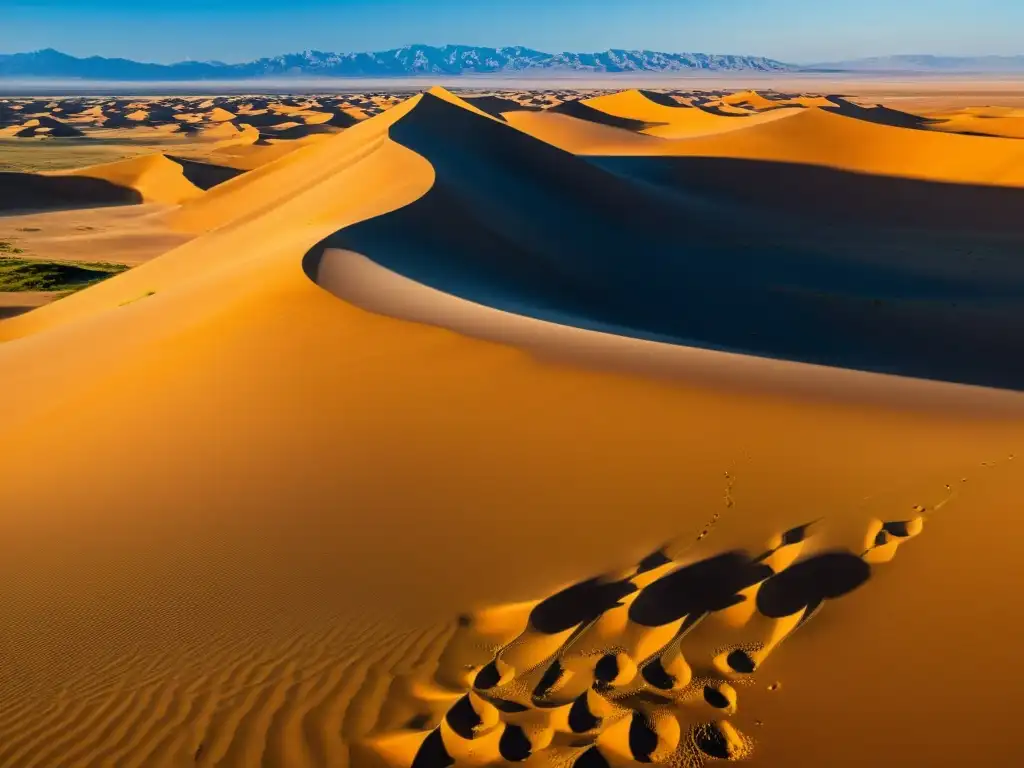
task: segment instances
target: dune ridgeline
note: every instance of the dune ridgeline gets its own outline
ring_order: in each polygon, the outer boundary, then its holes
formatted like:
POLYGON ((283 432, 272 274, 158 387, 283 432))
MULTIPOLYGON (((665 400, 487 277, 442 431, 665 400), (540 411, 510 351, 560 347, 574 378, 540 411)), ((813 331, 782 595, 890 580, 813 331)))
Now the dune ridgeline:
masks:
MULTIPOLYGON (((0 766, 348 766, 352 768, 695 766, 740 760, 755 766, 1015 765, 1023 563, 1019 550, 1024 453, 1024 149, 1012 111, 919 116, 833 97, 746 93, 698 97, 632 91, 542 104, 432 90, 359 120, 303 104, 295 142, 265 143, 229 125, 244 110, 208 104, 202 127, 229 142, 201 161, 169 152, 0 182, 31 185, 37 207, 148 203, 179 238, 168 252, 53 303, 0 322, 0 524, 0 766), (311 138, 308 126, 333 123, 338 130, 311 138)), ((124 119, 154 123, 160 105, 138 103, 124 119)), ((281 115, 262 103, 247 112, 281 115)))

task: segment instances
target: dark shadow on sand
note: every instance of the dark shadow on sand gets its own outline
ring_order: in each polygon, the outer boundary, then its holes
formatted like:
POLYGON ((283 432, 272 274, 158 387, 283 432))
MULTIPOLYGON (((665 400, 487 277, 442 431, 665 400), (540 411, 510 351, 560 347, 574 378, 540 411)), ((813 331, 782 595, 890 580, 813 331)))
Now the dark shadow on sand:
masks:
POLYGON ((522 103, 498 96, 488 95, 484 96, 469 96, 464 98, 465 101, 480 110, 493 117, 503 120, 502 113, 517 111, 530 111, 535 112, 544 111, 542 107, 526 103, 522 103))
POLYGON ((142 195, 135 190, 117 185, 105 180, 81 176, 46 176, 30 173, 0 172, 0 212, 23 211, 39 211, 72 208, 83 208, 110 205, 137 204, 143 201, 142 195))
POLYGON ((636 591, 636 587, 628 581, 614 581, 610 582, 595 578, 574 585, 544 600, 532 610, 529 619, 532 627, 538 631, 547 634, 557 634, 584 623, 588 623, 619 603, 621 599, 636 591))
POLYGON ((768 618, 783 618, 804 611, 811 615, 824 601, 839 598, 855 590, 867 582, 871 574, 871 566, 859 557, 849 552, 839 551, 824 553, 797 563, 768 579, 759 589, 756 602, 758 611, 768 618))
POLYGON ((871 107, 864 107, 838 96, 831 95, 824 97, 834 105, 830 107, 823 107, 824 111, 833 112, 844 116, 888 126, 923 130, 937 121, 880 105, 871 107))
POLYGON ((243 174, 245 171, 225 166, 191 160, 167 154, 168 158, 182 167, 183 174, 188 181, 203 191, 208 190, 224 182, 243 174))
POLYGON ((754 563, 747 554, 742 552, 730 552, 682 567, 665 576, 643 589, 631 604, 629 610, 630 620, 643 626, 653 627, 664 626, 685 617, 693 617, 726 609, 742 601, 739 592, 770 577, 773 573, 767 565, 754 563))
POLYGON ((351 226, 326 239, 306 257, 307 272, 315 277, 322 247, 351 249, 419 283, 484 305, 561 324, 646 339, 847 368, 1024 390, 1024 189, 964 186, 855 174, 809 166, 709 158, 580 158, 428 95, 391 130, 392 138, 427 158, 436 169, 436 185, 423 197, 400 210, 351 226))
POLYGON ((589 122, 622 129, 638 132, 648 128, 655 127, 664 124, 656 122, 647 122, 611 115, 589 106, 580 101, 567 101, 550 108, 549 112, 562 114, 589 122))

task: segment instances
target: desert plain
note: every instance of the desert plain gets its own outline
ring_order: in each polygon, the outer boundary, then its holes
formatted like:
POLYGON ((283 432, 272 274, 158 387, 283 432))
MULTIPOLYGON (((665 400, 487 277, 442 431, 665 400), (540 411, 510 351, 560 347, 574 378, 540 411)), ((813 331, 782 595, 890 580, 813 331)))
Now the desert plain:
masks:
POLYGON ((1024 471, 1024 87, 880 83, 807 88, 495 88, 354 94, 0 97, 0 766, 347 766, 351 768, 704 766, 735 761, 755 766, 1015 766, 1020 759, 1016 705, 1021 685, 1024 471))

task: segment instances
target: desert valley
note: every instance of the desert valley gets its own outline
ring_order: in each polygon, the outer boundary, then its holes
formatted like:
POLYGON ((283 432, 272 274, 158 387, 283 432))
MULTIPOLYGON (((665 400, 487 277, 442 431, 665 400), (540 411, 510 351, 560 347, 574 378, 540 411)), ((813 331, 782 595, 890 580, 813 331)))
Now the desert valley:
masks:
POLYGON ((355 768, 703 766, 739 760, 753 766, 1014 766, 1024 618, 1020 606, 1024 438, 1024 89, 804 89, 757 88, 482 88, 293 95, 0 97, 0 766, 345 766, 355 768))

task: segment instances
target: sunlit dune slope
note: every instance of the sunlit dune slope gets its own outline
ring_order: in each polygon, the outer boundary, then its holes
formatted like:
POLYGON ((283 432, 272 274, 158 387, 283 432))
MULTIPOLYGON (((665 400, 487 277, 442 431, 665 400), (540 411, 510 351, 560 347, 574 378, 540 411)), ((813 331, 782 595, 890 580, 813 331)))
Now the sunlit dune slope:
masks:
POLYGON ((202 196, 202 189, 189 181, 184 172, 182 165, 159 153, 86 168, 74 171, 50 174, 58 176, 76 176, 105 181, 124 189, 135 190, 145 202, 176 204, 202 196))
MULTIPOLYGON (((585 101, 594 112, 637 123, 636 131, 551 112, 508 112, 503 117, 510 124, 542 140, 577 154, 608 155, 713 156, 820 165, 863 173, 919 178, 945 182, 1018 186, 1024 182, 1024 145, 971 134, 984 131, 959 131, 960 124, 943 126, 942 122, 882 107, 864 108, 836 96, 821 100, 827 107, 784 106, 743 116, 728 116, 693 107, 673 107, 655 103, 636 90, 585 101), (670 141, 652 142, 638 136, 638 132, 670 141), (644 121, 658 125, 641 126, 644 121)), ((1015 135, 1012 127, 1005 127, 1005 136, 1015 135)))
POLYGON ((671 123, 693 108, 680 105, 672 106, 654 101, 640 91, 633 89, 585 100, 586 105, 599 111, 618 117, 653 123, 671 123))
POLYGON ((674 145, 672 153, 822 165, 875 175, 901 176, 955 183, 1019 186, 1024 184, 1024 145, 1004 139, 939 133, 884 125, 811 107, 787 118, 716 136, 700 137, 674 145))
POLYGON ((733 93, 722 98, 721 103, 725 105, 761 110, 778 108, 780 106, 778 102, 767 98, 756 91, 750 90, 733 93))
POLYGON ((576 154, 628 154, 643 153, 660 154, 666 146, 662 140, 642 133, 548 110, 544 111, 515 111, 503 113, 502 117, 506 123, 542 141, 576 154))
POLYGON ((781 109, 746 117, 726 117, 696 108, 679 107, 682 114, 672 122, 646 127, 644 123, 638 124, 638 130, 631 130, 552 111, 515 111, 503 113, 504 121, 536 138, 576 154, 597 155, 668 155, 685 153, 686 149, 666 140, 715 135, 729 131, 745 129, 758 124, 792 116, 797 109, 781 109))
POLYGON ((689 108, 685 115, 666 125, 646 129, 644 133, 666 139, 679 139, 710 135, 748 128, 752 126, 793 116, 799 112, 800 107, 779 107, 768 111, 741 116, 729 117, 696 108, 689 108))
POLYGON ((0 408, 6 452, 0 466, 0 615, 3 619, 0 765, 239 766, 390 768, 524 764, 533 766, 676 765, 745 756, 753 766, 1009 764, 1016 748, 1017 616, 1010 608, 1024 573, 1015 535, 1024 404, 1019 393, 826 368, 630 338, 649 326, 760 332, 775 340, 814 338, 855 365, 859 355, 936 365, 936 374, 1006 375, 1017 335, 989 338, 992 305, 1012 319, 1020 302, 1014 226, 1005 225, 974 272, 953 258, 969 234, 955 229, 923 241, 921 233, 783 219, 726 196, 647 180, 556 149, 437 90, 184 201, 176 222, 202 234, 168 254, 41 309, 0 323, 0 408), (872 328, 861 326, 879 286, 891 287, 872 328), (978 305, 970 317, 937 311, 951 297, 978 305), (985 738, 942 739, 936 733, 983 733, 985 738), (981 655, 1001 684, 977 672, 981 655), (835 302, 853 308, 841 323, 835 302))
POLYGON ((502 115, 507 122, 547 142, 576 153, 591 154, 637 153, 665 154, 674 152, 672 146, 663 143, 646 141, 639 134, 668 139, 678 139, 712 134, 744 128, 793 114, 799 108, 782 108, 763 113, 740 116, 728 116, 699 108, 653 100, 654 95, 635 90, 629 90, 580 102, 583 108, 547 110, 542 112, 510 111, 502 115))
POLYGON ((1024 116, 1015 115, 999 116, 993 116, 964 113, 939 117, 931 126, 933 130, 948 132, 1020 139, 1024 139, 1024 116))
POLYGON ((394 108, 377 120, 365 122, 334 138, 305 145, 212 190, 201 198, 183 206, 171 219, 172 224, 188 230, 201 231, 219 228, 236 221, 259 218, 268 213, 278 215, 282 203, 302 194, 317 193, 326 205, 309 206, 300 220, 291 222, 289 229, 299 229, 316 221, 321 227, 340 213, 352 210, 352 197, 346 196, 338 199, 336 204, 330 199, 328 190, 334 188, 339 170, 358 164, 388 143, 388 127, 417 102, 412 100, 405 106, 394 108))

